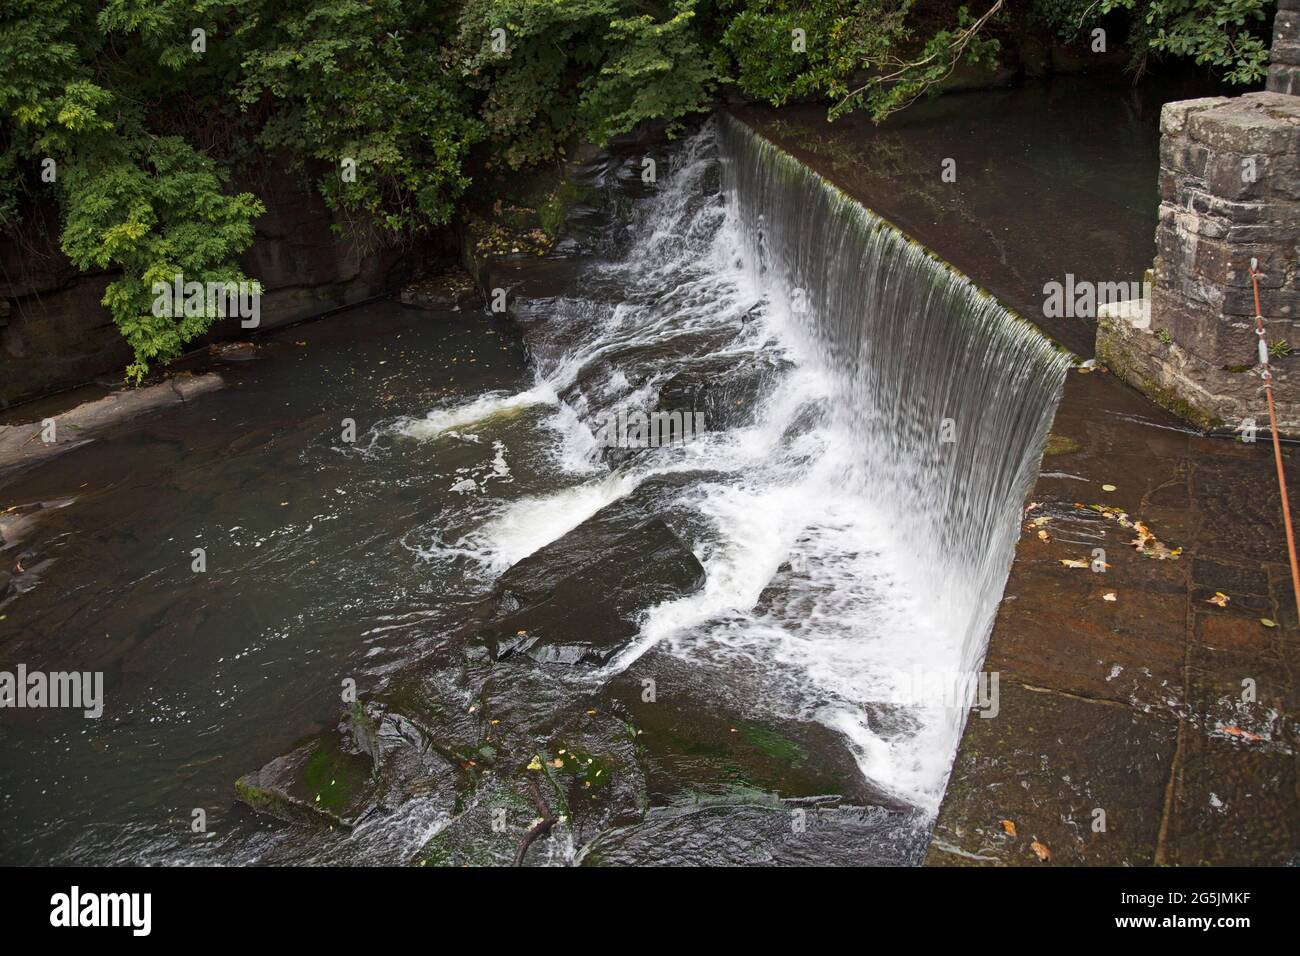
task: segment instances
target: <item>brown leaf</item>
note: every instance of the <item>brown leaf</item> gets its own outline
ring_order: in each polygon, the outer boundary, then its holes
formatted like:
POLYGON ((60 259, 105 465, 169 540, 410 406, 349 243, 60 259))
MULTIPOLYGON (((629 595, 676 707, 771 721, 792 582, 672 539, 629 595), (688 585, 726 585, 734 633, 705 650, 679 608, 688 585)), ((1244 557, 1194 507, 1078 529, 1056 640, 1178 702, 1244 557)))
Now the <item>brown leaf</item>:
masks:
POLYGON ((1012 837, 1017 837, 1016 827, 1014 822, 1008 819, 1001 820, 1001 826, 1005 833, 1006 833, 1012 837))
POLYGON ((1221 728, 1225 733, 1234 736, 1239 737, 1249 742, 1256 742, 1265 739, 1259 735, 1232 725, 1226 725, 1221 728))
POLYGON ((1051 853, 1047 846, 1035 840, 1031 845, 1031 849, 1036 854, 1040 861, 1048 861, 1051 857, 1051 853))

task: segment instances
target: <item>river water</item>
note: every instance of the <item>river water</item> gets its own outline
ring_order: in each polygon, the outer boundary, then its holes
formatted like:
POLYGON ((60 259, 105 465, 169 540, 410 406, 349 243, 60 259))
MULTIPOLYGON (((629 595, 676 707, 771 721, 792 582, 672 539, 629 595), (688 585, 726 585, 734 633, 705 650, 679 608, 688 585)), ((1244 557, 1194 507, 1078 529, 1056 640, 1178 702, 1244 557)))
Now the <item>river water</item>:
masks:
POLYGON ((616 211, 566 258, 531 264, 509 284, 512 316, 434 314, 381 304, 270 336, 256 361, 224 368, 228 387, 195 403, 152 416, 2 485, 4 506, 50 504, 21 546, 29 572, 0 606, 0 668, 104 671, 106 714, 94 721, 68 711, 5 711, 0 722, 0 861, 7 863, 403 862, 449 820, 446 810, 394 815, 349 838, 266 821, 233 801, 233 781, 338 720, 340 681, 354 679, 364 695, 446 640, 504 569, 623 501, 666 523, 706 570, 702 589, 650 607, 633 637, 600 665, 564 672, 595 694, 629 699, 653 676, 662 704, 631 701, 647 730, 648 835, 613 844, 603 856, 614 863, 808 859, 769 833, 727 841, 712 818, 685 824, 698 838, 662 840, 665 812, 706 805, 737 808, 723 829, 734 836, 763 801, 840 795, 839 807, 886 808, 862 849, 816 850, 814 861, 917 862, 968 710, 951 692, 977 670, 1009 564, 1022 500, 1032 481, 1067 363, 1040 335, 905 238, 731 120, 721 116, 661 156, 655 188, 622 188, 635 157, 606 157, 585 173, 616 211), (710 397, 705 431, 689 441, 635 452, 600 447, 602 424, 681 395, 683 381, 710 397), (205 549, 206 572, 192 570, 193 548, 205 549))

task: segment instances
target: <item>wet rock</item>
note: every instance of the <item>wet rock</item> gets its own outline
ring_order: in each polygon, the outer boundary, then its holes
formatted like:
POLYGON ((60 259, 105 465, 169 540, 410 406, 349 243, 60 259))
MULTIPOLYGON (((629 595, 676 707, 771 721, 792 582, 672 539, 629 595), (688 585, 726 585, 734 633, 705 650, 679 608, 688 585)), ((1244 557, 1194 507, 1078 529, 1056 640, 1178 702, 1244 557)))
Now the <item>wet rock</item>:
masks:
POLYGON ((286 821, 337 826, 350 829, 374 806, 375 791, 372 760, 369 755, 345 750, 343 738, 336 734, 324 734, 307 742, 287 755, 276 758, 256 772, 240 778, 235 785, 237 798, 254 809, 286 821))
POLYGON ((633 726, 609 710, 594 707, 560 712, 551 730, 540 729, 527 749, 515 752, 523 761, 485 778, 466 806, 418 852, 414 862, 418 865, 550 865, 571 863, 576 850, 609 828, 642 821, 648 805, 645 771, 633 726))
POLYGON ((636 728, 631 722, 610 712, 592 709, 575 715, 555 732, 544 752, 544 770, 576 843, 581 845, 611 827, 637 822, 644 818, 649 804, 646 770, 636 728))
POLYGON ((472 792, 481 770, 475 770, 479 732, 476 720, 461 724, 430 703, 448 685, 427 681, 418 686, 404 682, 396 692, 365 704, 355 703, 338 727, 307 740, 289 754, 272 760, 258 771, 238 779, 236 797, 257 811, 295 823, 320 823, 349 829, 373 812, 393 813, 412 798, 430 799, 450 814, 465 792, 472 792))
POLYGON ((908 805, 866 782, 843 733, 816 722, 774 715, 759 700, 773 695, 769 673, 732 661, 723 676, 707 665, 688 663, 653 648, 609 684, 608 694, 621 702, 639 732, 637 740, 651 769, 647 787, 655 804, 697 803, 762 795, 768 800, 824 798, 856 806, 878 806, 903 812, 908 805), (730 685, 727 700, 718 700, 716 688, 723 679, 730 685), (656 699, 648 701, 643 696, 648 680, 657 690, 656 699))
POLYGON ((1003 679, 998 719, 969 719, 951 775, 926 861, 927 865, 967 866, 972 864, 1039 865, 1030 843, 1039 841, 1050 848, 1052 865, 1150 866, 1154 861, 1164 808, 1165 790, 1178 738, 1178 721, 1164 714, 1142 712, 1091 698, 1028 688, 1016 682, 1003 679), (1091 827, 1096 807, 1103 807, 1110 819, 1125 821, 1100 834, 1091 827), (1005 819, 1016 823, 1020 835, 1012 837, 999 823, 1005 819), (1044 745, 1043 741, 1069 741, 1069 747, 1044 745))
POLYGON ((522 788, 504 782, 492 781, 484 786, 473 805, 461 812, 427 842, 412 863, 419 866, 510 866, 515 862, 521 841, 537 816, 537 810, 522 792, 522 788))
POLYGON ((1072 454, 1078 452, 1082 447, 1078 441, 1068 436, 1051 434, 1048 439, 1043 452, 1044 456, 1051 456, 1072 454))
POLYGON ((492 623, 477 632, 498 661, 520 652, 541 663, 604 664, 638 633, 637 614, 657 604, 698 591, 704 585, 704 570, 693 554, 661 520, 651 519, 631 529, 588 560, 570 558, 571 572, 561 577, 542 578, 540 562, 532 562, 517 576, 505 578, 495 604, 492 623), (542 590, 543 596, 528 599, 542 590))
POLYGON ((767 356, 741 357, 723 355, 700 362, 675 375, 660 387, 658 409, 662 411, 676 411, 702 415, 707 430, 720 430, 747 422, 751 417, 753 408, 764 396, 771 385, 777 381, 781 372, 792 364, 786 360, 767 356))
POLYGON ((257 343, 246 341, 212 343, 208 347, 208 353, 218 361, 227 363, 252 361, 257 358, 257 343))
POLYGON ((53 441, 44 440, 45 427, 42 421, 0 427, 0 472, 28 466, 81 445, 108 427, 129 421, 156 409, 192 400, 198 396, 223 386, 221 375, 209 373, 197 376, 186 374, 144 388, 124 389, 49 417, 54 421, 53 441))
POLYGON ((579 856, 580 865, 693 865, 726 866, 763 864, 816 866, 915 865, 925 853, 925 830, 915 825, 915 813, 875 807, 823 806, 811 801, 773 801, 763 805, 724 805, 654 808, 642 823, 609 831, 593 842, 579 856))
POLYGON ((77 499, 71 496, 12 506, 0 514, 0 551, 9 550, 31 537, 32 533, 42 520, 49 517, 51 513, 74 503, 77 499))
POLYGON ((457 267, 439 271, 418 277, 401 290, 400 301, 405 305, 417 306, 434 312, 455 312, 475 310, 483 306, 483 302, 473 278, 466 270, 457 267))

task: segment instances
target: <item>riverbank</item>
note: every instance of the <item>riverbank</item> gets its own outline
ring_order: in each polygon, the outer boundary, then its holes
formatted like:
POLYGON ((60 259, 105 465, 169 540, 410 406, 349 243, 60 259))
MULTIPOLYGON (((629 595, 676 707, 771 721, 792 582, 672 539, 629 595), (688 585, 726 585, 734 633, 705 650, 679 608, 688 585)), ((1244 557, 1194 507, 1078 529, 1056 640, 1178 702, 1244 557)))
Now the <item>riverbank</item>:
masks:
MULTIPOLYGON (((1068 864, 1278 864, 1293 861, 1300 843, 1300 777, 1297 773, 1300 647, 1270 445, 1201 437, 1103 370, 1076 370, 1069 375, 991 637, 984 669, 1000 674, 1000 714, 967 723, 926 861, 929 865, 1068 864), (1095 547, 1105 550, 1103 575, 1090 571, 1095 547)), ((743 120, 965 272, 1081 358, 1092 357, 1093 321, 1043 317, 1043 285, 1067 274, 1107 281, 1139 280, 1154 256, 1158 102, 1074 97, 1069 83, 939 100, 879 129, 851 117, 831 127, 816 110, 740 109, 743 120), (956 182, 942 181, 943 160, 956 159, 956 182)), ((1300 467, 1287 449, 1288 481, 1300 484, 1300 467)))

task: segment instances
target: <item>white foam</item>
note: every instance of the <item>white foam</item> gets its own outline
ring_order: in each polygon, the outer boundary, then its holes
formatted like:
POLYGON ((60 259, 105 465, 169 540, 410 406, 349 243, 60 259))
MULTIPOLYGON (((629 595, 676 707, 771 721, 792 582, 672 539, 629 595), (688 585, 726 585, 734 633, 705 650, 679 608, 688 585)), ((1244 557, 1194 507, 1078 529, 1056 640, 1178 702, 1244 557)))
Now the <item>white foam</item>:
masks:
POLYGON ((508 567, 571 530, 601 509, 633 491, 640 479, 632 475, 620 474, 578 485, 547 495, 524 498, 510 503, 504 510, 466 538, 466 543, 489 567, 499 570, 508 567))
POLYGON ((544 382, 519 394, 489 393, 465 404, 431 410, 423 419, 402 418, 391 427, 394 434, 422 441, 432 440, 444 434, 502 416, 512 416, 534 406, 555 404, 557 400, 554 390, 544 382))

